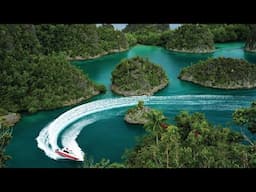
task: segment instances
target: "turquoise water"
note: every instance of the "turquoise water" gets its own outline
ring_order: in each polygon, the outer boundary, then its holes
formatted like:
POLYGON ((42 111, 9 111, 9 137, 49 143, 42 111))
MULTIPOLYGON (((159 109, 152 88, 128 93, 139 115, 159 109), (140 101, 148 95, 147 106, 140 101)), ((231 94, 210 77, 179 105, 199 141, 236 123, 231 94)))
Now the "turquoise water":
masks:
MULTIPOLYGON (((232 120, 232 109, 237 107, 248 106, 251 101, 256 99, 256 89, 244 90, 223 90, 206 88, 187 82, 180 81, 177 77, 181 69, 186 66, 191 65, 199 60, 203 60, 212 57, 224 57, 243 58, 252 63, 256 63, 256 55, 243 52, 243 43, 239 43, 216 44, 216 51, 211 54, 194 54, 174 53, 159 47, 139 45, 125 52, 101 57, 97 59, 85 61, 74 62, 72 63, 87 73, 89 77, 98 83, 104 84, 108 90, 105 94, 94 97, 87 102, 101 99, 121 97, 112 93, 110 89, 111 79, 111 73, 115 67, 122 59, 138 56, 148 57, 150 61, 161 65, 168 75, 170 82, 169 86, 154 96, 170 96, 170 102, 165 101, 155 104, 150 104, 156 108, 161 109, 172 123, 173 117, 181 110, 200 111, 205 113, 207 118, 213 123, 232 126, 235 131, 239 128, 231 124, 232 120), (187 100, 178 99, 174 96, 185 96, 187 100), (198 98, 197 95, 207 95, 207 98, 202 97, 198 98), (223 95, 228 97, 220 97, 223 95)), ((93 119, 92 123, 88 125, 81 124, 83 128, 76 141, 89 158, 91 156, 96 162, 102 158, 108 158, 112 161, 121 161, 121 156, 125 150, 134 146, 136 142, 136 138, 144 133, 142 126, 134 126, 126 124, 123 120, 124 113, 129 107, 121 107, 100 112, 83 117, 78 121, 82 122, 87 119, 93 119)), ((7 153, 12 156, 12 160, 8 161, 8 167, 80 167, 81 163, 65 160, 54 161, 47 156, 37 146, 36 138, 41 130, 57 117, 61 114, 72 108, 70 106, 62 109, 41 112, 31 115, 23 115, 22 119, 14 128, 13 137, 7 149, 7 153)), ((66 128, 72 127, 72 124, 66 128)))

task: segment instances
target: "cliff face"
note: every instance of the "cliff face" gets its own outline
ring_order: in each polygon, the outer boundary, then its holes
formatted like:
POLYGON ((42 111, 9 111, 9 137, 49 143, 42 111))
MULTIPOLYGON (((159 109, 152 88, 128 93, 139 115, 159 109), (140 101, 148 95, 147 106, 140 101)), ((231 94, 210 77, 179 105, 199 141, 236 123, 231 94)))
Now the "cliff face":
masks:
POLYGON ((205 61, 202 61, 189 67, 183 68, 179 76, 180 79, 207 87, 223 89, 248 89, 256 87, 256 64, 250 64, 245 60, 226 58, 217 58, 215 59, 209 59, 205 61))

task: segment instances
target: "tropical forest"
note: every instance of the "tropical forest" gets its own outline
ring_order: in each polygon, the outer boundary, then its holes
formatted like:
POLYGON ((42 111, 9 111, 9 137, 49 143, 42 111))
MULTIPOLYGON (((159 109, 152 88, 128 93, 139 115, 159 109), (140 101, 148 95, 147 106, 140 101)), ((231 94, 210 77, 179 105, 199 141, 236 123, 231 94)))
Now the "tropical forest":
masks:
POLYGON ((256 24, 211 24, 191 23, 171 24, 166 23, 156 24, 111 24, 107 23, 97 24, 63 24, 0 24, 0 168, 112 168, 116 169, 129 168, 256 168, 256 24))

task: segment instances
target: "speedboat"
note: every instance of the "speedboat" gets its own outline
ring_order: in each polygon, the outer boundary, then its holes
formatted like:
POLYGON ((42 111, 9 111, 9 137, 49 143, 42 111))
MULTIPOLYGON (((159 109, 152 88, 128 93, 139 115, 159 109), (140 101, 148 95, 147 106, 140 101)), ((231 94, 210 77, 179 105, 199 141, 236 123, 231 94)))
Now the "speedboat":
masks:
POLYGON ((56 149, 55 152, 59 155, 68 159, 78 161, 82 161, 71 151, 73 150, 66 148, 68 147, 65 147, 61 149, 56 149))

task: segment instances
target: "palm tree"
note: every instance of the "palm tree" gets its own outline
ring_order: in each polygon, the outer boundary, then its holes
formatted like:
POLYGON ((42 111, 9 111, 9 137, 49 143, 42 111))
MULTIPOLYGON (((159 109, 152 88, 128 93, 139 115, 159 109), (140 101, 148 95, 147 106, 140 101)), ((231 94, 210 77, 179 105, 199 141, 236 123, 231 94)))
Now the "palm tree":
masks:
POLYGON ((144 125, 145 129, 149 132, 153 132, 152 133, 155 137, 156 141, 156 145, 158 145, 159 137, 159 133, 160 133, 162 129, 162 125, 167 119, 163 114, 161 111, 155 110, 151 110, 151 112, 147 113, 146 119, 147 118, 148 119, 147 123, 144 125))
POLYGON ((163 135, 160 142, 165 150, 165 156, 166 168, 170 168, 170 160, 169 158, 171 153, 172 158, 171 163, 173 166, 178 167, 179 163, 179 147, 180 149, 179 143, 180 137, 178 129, 178 127, 171 125, 167 127, 166 131, 163 135))

